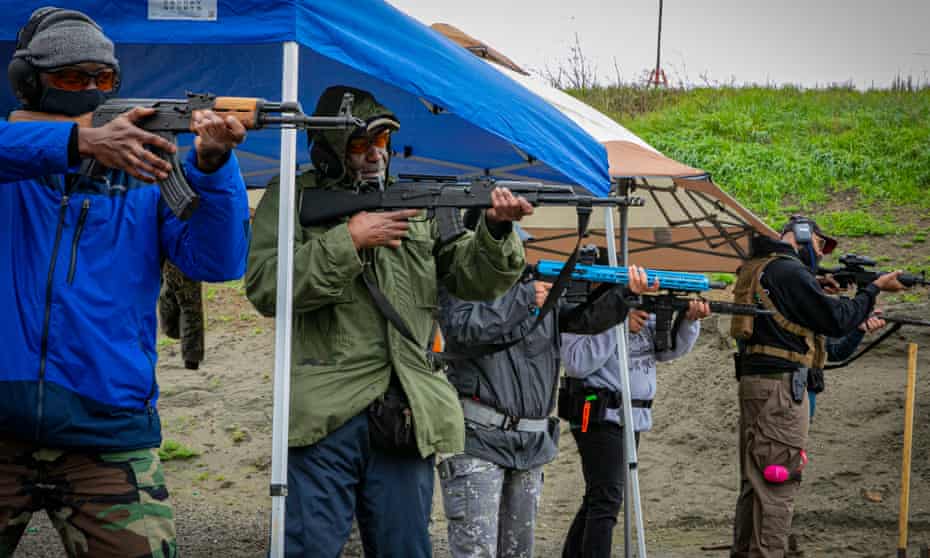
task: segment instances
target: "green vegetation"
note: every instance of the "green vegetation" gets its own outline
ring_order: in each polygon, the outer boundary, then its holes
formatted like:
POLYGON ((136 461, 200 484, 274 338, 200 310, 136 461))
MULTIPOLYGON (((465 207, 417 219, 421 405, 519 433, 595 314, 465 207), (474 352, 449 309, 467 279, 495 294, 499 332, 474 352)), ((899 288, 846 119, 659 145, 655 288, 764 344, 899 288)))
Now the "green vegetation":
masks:
POLYGON ((819 225, 827 231, 835 232, 844 236, 855 237, 870 235, 878 236, 894 234, 900 229, 889 217, 876 215, 866 210, 858 209, 858 210, 817 213, 816 217, 819 225))
POLYGON ((230 433, 231 440, 234 444, 238 444, 246 440, 247 440, 248 436, 246 432, 237 428, 230 433))
POLYGON ((173 460, 184 460, 191 459, 200 455, 198 452, 190 448, 175 440, 169 439, 165 439, 159 451, 159 456, 162 461, 165 462, 173 460))
POLYGON ((222 284, 224 287, 232 289, 242 294, 246 293, 245 292, 245 288, 243 280, 239 279, 240 280, 234 280, 223 283, 222 284))
POLYGON ((239 315, 239 320, 247 322, 255 321, 259 317, 254 312, 246 311, 242 311, 239 315))
POLYGON ((793 211, 802 210, 829 221, 832 231, 844 236, 885 235, 899 232, 894 225, 900 206, 909 206, 925 214, 930 205, 926 192, 930 184, 930 88, 913 92, 891 91, 858 92, 847 88, 803 90, 792 87, 774 88, 727 88, 654 91, 637 87, 613 87, 571 92, 583 100, 611 116, 670 157, 708 171, 719 185, 772 225, 778 225, 793 211), (845 211, 826 210, 826 204, 840 197, 845 211))
MULTIPOLYGON (((168 421, 163 421, 169 430, 175 433, 184 434, 188 434, 194 422, 194 418, 188 415, 184 415, 175 418, 174 420, 168 421)), ((165 396, 165 390, 162 390, 162 395, 165 396)))
POLYGON ((167 337, 160 337, 157 342, 157 348, 161 349, 162 348, 174 345, 178 343, 178 340, 167 337))

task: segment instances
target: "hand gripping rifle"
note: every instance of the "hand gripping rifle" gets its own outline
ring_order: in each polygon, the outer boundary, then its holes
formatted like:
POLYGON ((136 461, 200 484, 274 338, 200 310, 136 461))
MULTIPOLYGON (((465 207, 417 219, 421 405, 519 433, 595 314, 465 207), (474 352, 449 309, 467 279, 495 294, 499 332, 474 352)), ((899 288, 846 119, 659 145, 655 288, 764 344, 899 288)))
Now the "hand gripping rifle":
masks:
MULTIPOLYGON (((679 294, 703 292, 712 289, 724 289, 726 284, 710 281, 702 274, 646 269, 648 284, 653 285, 657 279, 660 286, 666 293, 655 295, 643 295, 627 297, 627 306, 643 310, 656 315, 656 349, 660 351, 675 350, 677 333, 693 298, 679 294)), ((627 268, 598 265, 576 265, 570 277, 576 281, 586 281, 609 286, 629 284, 629 277, 627 268)), ((707 301, 712 312, 723 314, 748 315, 772 315, 771 311, 754 306, 718 301, 707 301)), ((534 272, 539 276, 546 277, 556 276, 562 271, 564 263, 555 261, 541 260, 536 264, 534 272)), ((588 299, 596 299, 599 294, 596 290, 588 299)))
MULTIPOLYGON (((831 268, 819 267, 817 275, 831 275, 843 289, 855 284, 857 288, 863 288, 888 272, 878 271, 867 269, 876 266, 877 262, 871 258, 854 254, 847 254, 839 258, 840 267, 831 268)), ((930 286, 930 280, 927 279, 925 274, 902 273, 898 279, 904 286, 910 288, 918 285, 923 286, 930 286)))
MULTIPOLYGON (((198 110, 212 110, 222 117, 232 116, 239 120, 246 129, 254 130, 273 128, 320 129, 340 129, 352 126, 365 126, 362 121, 352 116, 351 107, 354 99, 351 93, 346 93, 337 116, 307 116, 298 102, 273 102, 258 98, 238 97, 221 97, 207 93, 188 93, 186 99, 166 99, 120 98, 108 100, 92 113, 72 119, 82 126, 100 127, 136 107, 154 108, 156 113, 135 125, 175 143, 178 134, 191 132, 193 113, 198 110)), ((156 154, 171 163, 172 170, 167 178, 159 183, 163 199, 175 215, 186 220, 199 204, 199 197, 186 181, 176 154, 169 154, 154 150, 156 154)), ((10 116, 10 121, 61 120, 65 118, 30 111, 15 111, 10 116)))

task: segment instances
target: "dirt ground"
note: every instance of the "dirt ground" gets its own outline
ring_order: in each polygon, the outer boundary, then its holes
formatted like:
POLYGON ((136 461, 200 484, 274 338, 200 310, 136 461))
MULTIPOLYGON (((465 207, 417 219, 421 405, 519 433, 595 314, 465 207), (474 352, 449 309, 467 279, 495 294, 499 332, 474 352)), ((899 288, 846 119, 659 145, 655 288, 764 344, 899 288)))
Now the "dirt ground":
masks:
MULTIPOLYGON (((164 467, 177 509, 179 540, 184 557, 252 557, 265 555, 268 535, 273 344, 273 322, 258 315, 245 300, 239 283, 206 286, 208 305, 207 359, 198 371, 184 370, 176 343, 160 340, 159 376, 162 392, 160 406, 166 439, 178 441, 200 454, 192 459, 167 461, 164 467)), ((912 556, 917 556, 917 544, 930 540, 930 333, 909 328, 847 370, 828 373, 827 390, 818 401, 817 417, 811 428, 810 458, 793 526, 806 557, 857 556, 891 556, 895 554, 900 486, 907 341, 920 344, 910 517, 912 556)), ((728 556, 725 551, 701 552, 700 547, 728 542, 737 487, 736 444, 736 388, 730 358, 731 342, 724 334, 726 318, 711 317, 694 352, 681 360, 660 365, 654 430, 642 438, 639 470, 648 550, 652 557, 728 556)), ((583 490, 579 460, 570 435, 564 435, 560 457, 546 468, 545 488, 536 536, 538 557, 560 556, 560 547, 583 490)), ((63 555, 54 531, 44 516, 34 521, 15 556, 26 558, 63 555)), ((436 556, 447 556, 444 522, 437 490, 432 526, 436 556)), ((357 543, 350 543, 344 556, 361 556, 357 543)), ((618 528, 616 555, 622 556, 622 530, 618 528)))

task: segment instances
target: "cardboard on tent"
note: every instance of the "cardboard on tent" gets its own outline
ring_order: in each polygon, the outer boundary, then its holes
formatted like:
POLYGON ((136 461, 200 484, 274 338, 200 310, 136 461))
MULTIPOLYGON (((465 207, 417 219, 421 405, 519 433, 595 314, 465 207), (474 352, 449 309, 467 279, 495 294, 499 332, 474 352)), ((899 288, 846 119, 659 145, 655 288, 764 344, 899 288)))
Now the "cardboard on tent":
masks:
MULTIPOLYGON (((733 272, 749 254, 749 241, 753 233, 774 236, 775 232, 716 185, 706 172, 683 164, 665 156, 631 132, 602 113, 573 97, 534 78, 503 54, 451 25, 438 23, 432 27, 552 105, 579 125, 604 146, 607 152, 610 175, 616 186, 633 185, 635 194, 645 197, 647 206, 628 211, 628 249, 631 262, 648 267, 686 271, 733 272)), ((574 217, 557 208, 541 208, 523 224, 537 238, 529 246, 528 255, 531 260, 549 257, 564 257, 574 244, 574 217)), ((590 242, 606 246, 605 230, 596 224, 604 223, 603 210, 596 210, 590 231, 590 242)))
MULTIPOLYGON (((67 6, 91 15, 116 43, 122 71, 121 97, 178 98, 188 91, 302 102, 309 112, 325 87, 340 84, 368 89, 398 114, 403 126, 393 139, 393 172, 472 175, 497 174, 582 186, 596 195, 606 195, 610 182, 604 148, 569 118, 524 88, 433 31, 380 0, 200 0, 193 2, 162 0, 72 0, 67 6)), ((289 388, 294 207, 288 204, 279 211, 278 282, 273 423, 271 556, 282 556, 289 388)), ((288 129, 279 133, 253 132, 238 153, 248 184, 261 187, 273 175, 281 173, 281 199, 293 199, 294 173, 307 158, 304 135, 288 129)), ((36 8, 48 4, 48 0, 29 0, 8 5, 0 26, 0 58, 9 59, 14 50, 17 32, 36 8)), ((0 87, 0 114, 6 114, 18 104, 8 90, 0 87)))

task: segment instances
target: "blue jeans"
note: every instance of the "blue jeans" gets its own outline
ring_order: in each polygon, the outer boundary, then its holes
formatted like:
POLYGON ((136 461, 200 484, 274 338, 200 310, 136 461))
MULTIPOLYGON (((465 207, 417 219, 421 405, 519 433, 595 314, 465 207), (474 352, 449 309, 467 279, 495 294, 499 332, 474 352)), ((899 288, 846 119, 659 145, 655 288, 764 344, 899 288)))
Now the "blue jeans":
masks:
POLYGON ((288 495, 286 499, 286 557, 338 558, 350 534, 353 518, 357 516, 365 557, 370 558, 430 558, 432 550, 428 527, 430 518, 434 481, 433 458, 398 457, 371 447, 369 443, 367 417, 363 412, 312 446, 290 447, 288 454, 288 495))

